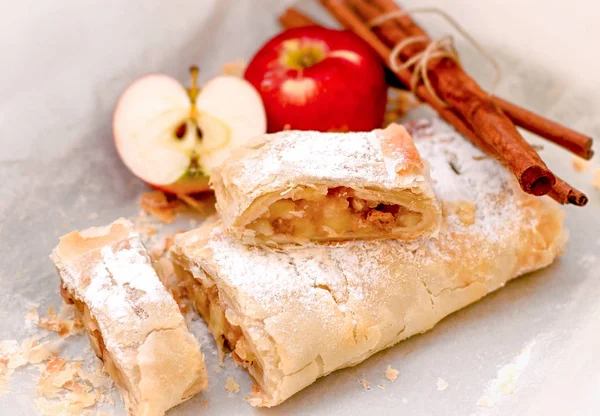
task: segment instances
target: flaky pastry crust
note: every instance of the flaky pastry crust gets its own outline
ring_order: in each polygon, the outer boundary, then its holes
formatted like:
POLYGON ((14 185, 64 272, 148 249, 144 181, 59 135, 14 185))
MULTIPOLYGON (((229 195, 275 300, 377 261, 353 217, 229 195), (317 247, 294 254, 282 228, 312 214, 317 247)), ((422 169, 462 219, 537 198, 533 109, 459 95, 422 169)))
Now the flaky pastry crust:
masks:
POLYGON ((436 233, 440 224, 441 210, 433 190, 426 165, 421 159, 406 129, 398 125, 391 125, 384 130, 356 133, 329 133, 290 131, 264 136, 235 152, 211 177, 217 200, 217 209, 222 218, 225 231, 247 244, 268 245, 299 244, 360 239, 397 238, 407 240, 436 233))
POLYGON ((438 238, 404 242, 396 240, 354 241, 336 245, 278 249, 246 246, 227 234, 225 225, 212 223, 176 237, 172 255, 178 265, 181 277, 213 310, 203 314, 215 336, 224 336, 237 361, 246 367, 261 388, 250 400, 254 406, 275 406, 331 371, 357 364, 379 351, 415 334, 427 331, 447 315, 476 301, 516 277, 549 265, 561 253, 567 238, 563 225, 563 213, 553 201, 524 194, 509 173, 454 133, 437 128, 421 130, 415 142, 422 156, 430 162, 437 193, 443 201, 444 217, 438 238))

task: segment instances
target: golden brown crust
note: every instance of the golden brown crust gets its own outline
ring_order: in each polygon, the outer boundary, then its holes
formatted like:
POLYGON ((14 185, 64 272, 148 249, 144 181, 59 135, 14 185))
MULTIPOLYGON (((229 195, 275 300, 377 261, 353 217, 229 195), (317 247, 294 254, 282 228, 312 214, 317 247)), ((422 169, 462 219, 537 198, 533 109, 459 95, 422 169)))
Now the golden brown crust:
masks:
POLYGON ((395 124, 391 124, 385 129, 376 131, 376 134, 381 135, 382 150, 384 157, 388 159, 393 159, 401 155, 405 162, 397 165, 395 169, 397 173, 412 172, 419 172, 424 169, 424 165, 411 137, 407 130, 402 126, 395 124))
POLYGON ((137 415, 162 415, 165 411, 187 399, 196 393, 207 388, 207 375, 203 357, 196 339, 188 330, 186 323, 175 302, 161 283, 151 265, 149 257, 131 223, 124 220, 119 220, 108 226, 73 232, 63 237, 51 256, 59 272, 62 281, 61 290, 66 301, 74 303, 83 320, 97 355, 105 361, 117 385, 130 414, 137 415))

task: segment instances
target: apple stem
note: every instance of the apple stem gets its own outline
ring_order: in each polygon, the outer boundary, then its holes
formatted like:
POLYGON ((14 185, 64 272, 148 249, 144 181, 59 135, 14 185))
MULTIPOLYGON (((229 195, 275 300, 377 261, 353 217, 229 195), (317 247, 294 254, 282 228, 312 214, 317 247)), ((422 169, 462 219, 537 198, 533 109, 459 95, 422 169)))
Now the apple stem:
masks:
POLYGON ((195 65, 190 67, 191 82, 191 86, 188 90, 188 94, 191 101, 192 107, 192 115, 193 117, 196 110, 195 105, 196 99, 199 93, 199 88, 197 87, 198 81, 199 68, 195 65))

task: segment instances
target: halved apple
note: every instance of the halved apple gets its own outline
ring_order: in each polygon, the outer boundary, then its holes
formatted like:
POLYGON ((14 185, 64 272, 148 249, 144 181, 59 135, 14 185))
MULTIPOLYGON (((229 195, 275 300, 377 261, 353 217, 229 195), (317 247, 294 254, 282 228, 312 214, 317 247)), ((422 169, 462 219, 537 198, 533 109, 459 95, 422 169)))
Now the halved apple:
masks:
POLYGON ((188 91, 176 80, 165 74, 150 74, 134 82, 122 95, 117 105, 113 119, 113 128, 116 147, 120 157, 133 174, 152 186, 170 193, 185 194, 202 192, 209 189, 208 183, 211 172, 228 156, 231 150, 243 144, 251 138, 266 133, 266 115, 260 96, 251 84, 240 78, 223 75, 209 80, 201 90, 196 87, 198 69, 191 67, 192 85, 188 91))

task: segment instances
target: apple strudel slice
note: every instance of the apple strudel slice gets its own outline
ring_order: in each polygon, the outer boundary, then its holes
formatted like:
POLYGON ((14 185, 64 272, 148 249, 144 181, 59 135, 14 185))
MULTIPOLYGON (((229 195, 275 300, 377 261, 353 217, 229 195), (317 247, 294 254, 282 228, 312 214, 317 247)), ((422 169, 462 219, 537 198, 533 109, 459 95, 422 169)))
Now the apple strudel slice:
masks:
POLYGON ((361 239, 398 238, 407 240, 436 233, 440 220, 440 207, 432 188, 426 167, 405 128, 398 125, 392 125, 385 129, 359 133, 327 133, 291 131, 264 136, 234 153, 213 175, 211 179, 217 199, 217 208, 222 217, 224 230, 248 244, 264 245, 296 244, 361 239))
POLYGON ((186 322, 174 300, 159 280, 144 246, 129 221, 120 219, 108 226, 76 231, 61 237, 60 242, 51 255, 61 278, 61 293, 65 301, 74 304, 83 321, 94 350, 115 382, 130 415, 162 415, 169 409, 208 387, 206 367, 198 342, 188 330, 186 322))
POLYGON ((255 406, 275 406, 331 371, 354 365, 408 337, 428 330, 447 315, 472 303, 516 277, 549 265, 561 253, 566 240, 562 210, 549 198, 536 198, 522 192, 510 174, 493 160, 481 158, 483 154, 463 139, 451 133, 426 135, 416 143, 422 155, 430 161, 432 177, 444 206, 444 217, 438 238, 405 242, 397 240, 351 241, 341 245, 317 245, 308 247, 275 249, 245 245, 226 233, 223 226, 213 223, 177 236, 171 253, 177 264, 176 270, 218 343, 232 351, 233 358, 248 370, 260 388, 249 400, 255 406))

